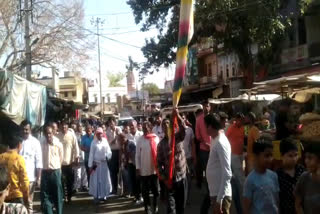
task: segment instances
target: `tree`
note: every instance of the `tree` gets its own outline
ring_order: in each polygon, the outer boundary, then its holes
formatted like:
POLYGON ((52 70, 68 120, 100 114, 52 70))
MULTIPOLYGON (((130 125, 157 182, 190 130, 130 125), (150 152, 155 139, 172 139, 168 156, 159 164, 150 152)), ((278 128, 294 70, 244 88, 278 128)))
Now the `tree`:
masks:
POLYGON ((125 78, 125 74, 120 72, 118 73, 109 73, 108 72, 107 77, 109 81, 109 87, 123 87, 123 86, 120 82, 125 78))
MULTIPOLYGON (((259 54, 257 60, 262 64, 267 64, 272 61, 279 43, 285 34, 286 30, 290 25, 290 16, 285 17, 280 14, 280 10, 285 7, 288 1, 276 0, 262 0, 258 1, 248 0, 195 0, 195 31, 193 43, 205 37, 213 37, 216 45, 223 44, 225 52, 236 52, 240 60, 240 65, 244 70, 249 69, 253 62, 253 56, 251 49, 251 44, 258 44, 259 54)), ((142 31, 148 31, 153 25, 159 29, 159 33, 157 37, 146 40, 146 44, 142 49, 143 54, 147 59, 146 68, 158 67, 162 65, 166 66, 175 61, 175 51, 178 35, 179 9, 180 0, 128 0, 127 2, 133 11, 136 23, 143 23, 142 31)), ((311 0, 300 0, 304 2, 311 0)))
POLYGON ((142 88, 143 89, 141 90, 148 91, 148 93, 153 95, 161 93, 160 92, 160 90, 156 84, 152 83, 145 83, 142 88))
MULTIPOLYGON (((33 1, 32 10, 33 18, 30 27, 30 32, 32 47, 32 65, 39 65, 45 67, 56 67, 76 71, 80 71, 84 70, 86 63, 89 58, 87 50, 92 48, 93 44, 89 39, 88 31, 87 33, 83 27, 84 12, 82 0, 71 0, 67 2, 60 0, 55 0, 51 1, 33 1)), ((26 64, 25 59, 23 35, 24 32, 19 29, 23 29, 24 23, 20 20, 23 20, 23 12, 19 16, 19 1, 5 0, 1 0, 0 5, 0 58, 3 63, 0 68, 16 72, 23 70, 26 64)))

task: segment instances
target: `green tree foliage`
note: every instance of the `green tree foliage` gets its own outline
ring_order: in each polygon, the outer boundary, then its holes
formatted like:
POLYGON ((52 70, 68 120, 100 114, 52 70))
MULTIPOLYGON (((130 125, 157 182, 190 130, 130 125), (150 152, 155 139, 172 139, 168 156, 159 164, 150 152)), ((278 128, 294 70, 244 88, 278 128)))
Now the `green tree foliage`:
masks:
MULTIPOLYGON (((288 1, 278 0, 195 0, 195 32, 193 42, 199 41, 200 38, 207 37, 213 37, 216 45, 223 44, 225 51, 233 51, 239 55, 241 66, 245 68, 250 66, 253 60, 251 49, 251 44, 257 44, 259 49, 258 61, 262 64, 268 64, 273 58, 279 43, 285 34, 286 30, 290 25, 290 14, 285 15, 281 15, 281 10, 287 6, 288 1)), ((155 26, 159 31, 157 38, 152 38, 146 41, 142 51, 147 60, 144 71, 150 71, 151 68, 156 68, 162 65, 166 66, 175 61, 175 56, 178 34, 179 12, 180 0, 128 0, 127 3, 132 8, 136 24, 142 23, 142 31, 146 31, 155 26)), ((304 2, 308 0, 300 0, 304 2)))
POLYGON ((149 94, 154 94, 152 95, 156 94, 159 94, 160 92, 160 90, 156 84, 152 83, 146 83, 142 88, 142 90, 148 91, 149 94))
POLYGON ((126 75, 124 73, 120 72, 118 73, 109 73, 108 72, 107 77, 109 81, 109 87, 123 87, 123 84, 122 86, 121 82, 125 77, 126 75))

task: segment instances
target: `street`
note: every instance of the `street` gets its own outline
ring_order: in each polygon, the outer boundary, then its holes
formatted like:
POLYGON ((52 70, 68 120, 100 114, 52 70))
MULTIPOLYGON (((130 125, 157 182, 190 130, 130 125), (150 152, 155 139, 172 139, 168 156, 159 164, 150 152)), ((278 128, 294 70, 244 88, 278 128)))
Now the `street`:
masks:
MULTIPOLYGON (((75 214, 73 213, 80 214, 97 213, 120 214, 128 213, 139 214, 143 214, 144 212, 143 204, 139 205, 135 205, 132 198, 130 199, 122 197, 110 197, 107 201, 102 203, 98 206, 94 206, 92 197, 89 196, 88 193, 80 192, 75 195, 72 199, 71 204, 64 204, 64 214, 75 214)), ((201 202, 204 196, 204 193, 201 189, 201 191, 193 185, 191 192, 191 204, 186 206, 185 214, 194 214, 199 213, 201 202)), ((40 207, 39 192, 37 192, 35 200, 35 214, 41 213, 40 211, 40 207)), ((166 212, 164 210, 166 206, 162 203, 158 202, 159 206, 159 214, 165 214, 166 212)))

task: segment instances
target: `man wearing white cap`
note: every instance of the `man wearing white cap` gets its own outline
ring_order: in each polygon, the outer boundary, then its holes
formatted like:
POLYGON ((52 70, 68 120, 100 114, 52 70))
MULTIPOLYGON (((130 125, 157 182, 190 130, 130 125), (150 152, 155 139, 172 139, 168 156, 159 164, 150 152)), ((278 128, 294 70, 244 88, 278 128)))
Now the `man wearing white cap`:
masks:
POLYGON ((95 203, 99 203, 99 200, 104 199, 109 195, 112 190, 112 186, 111 181, 110 174, 108 166, 107 161, 111 159, 112 153, 107 139, 103 138, 103 129, 99 127, 96 131, 96 138, 92 142, 89 155, 88 165, 90 169, 90 183, 89 194, 94 197, 95 203))

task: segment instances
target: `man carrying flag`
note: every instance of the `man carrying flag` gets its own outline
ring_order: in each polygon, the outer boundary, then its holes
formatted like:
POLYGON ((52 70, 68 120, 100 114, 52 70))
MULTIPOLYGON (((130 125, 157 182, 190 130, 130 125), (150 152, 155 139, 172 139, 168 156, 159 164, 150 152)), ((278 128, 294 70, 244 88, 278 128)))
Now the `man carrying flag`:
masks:
MULTIPOLYGON (((182 86, 183 80, 185 73, 187 61, 188 49, 188 45, 193 35, 193 0, 181 0, 180 8, 179 29, 178 48, 176 56, 176 70, 174 79, 173 90, 173 107, 177 109, 180 98, 182 91, 182 86)), ((179 145, 177 146, 175 145, 181 143, 179 137, 177 140, 175 131, 178 126, 178 115, 176 110, 173 111, 171 129, 171 138, 169 142, 170 147, 170 151, 168 167, 168 178, 166 182, 168 187, 172 187, 176 183, 177 179, 174 174, 178 174, 173 170, 177 170, 177 166, 175 166, 175 157, 179 151, 179 145)), ((181 160, 180 164, 183 162, 181 160)), ((183 210, 180 212, 183 213, 183 210)))
POLYGON ((169 137, 170 122, 167 118, 162 121, 162 129, 165 135, 163 140, 159 143, 157 151, 157 160, 159 172, 160 180, 164 181, 166 185, 167 203, 167 214, 183 214, 186 202, 187 197, 187 181, 186 177, 187 165, 184 149, 184 145, 183 143, 185 135, 185 125, 183 120, 178 113, 178 109, 174 109, 174 116, 177 116, 178 120, 178 127, 175 131, 175 145, 174 160, 173 177, 172 184, 168 181, 169 177, 169 172, 170 156, 172 153, 169 137))
POLYGON ((137 141, 136 150, 136 166, 137 176, 141 176, 142 194, 144 201, 145 212, 148 214, 155 213, 157 208, 158 186, 158 181, 156 173, 157 173, 157 146, 159 142, 159 138, 154 134, 152 132, 152 124, 149 122, 143 122, 143 131, 144 135, 140 137, 137 141), (153 195, 153 209, 152 211, 151 204, 149 195, 150 189, 153 195))

